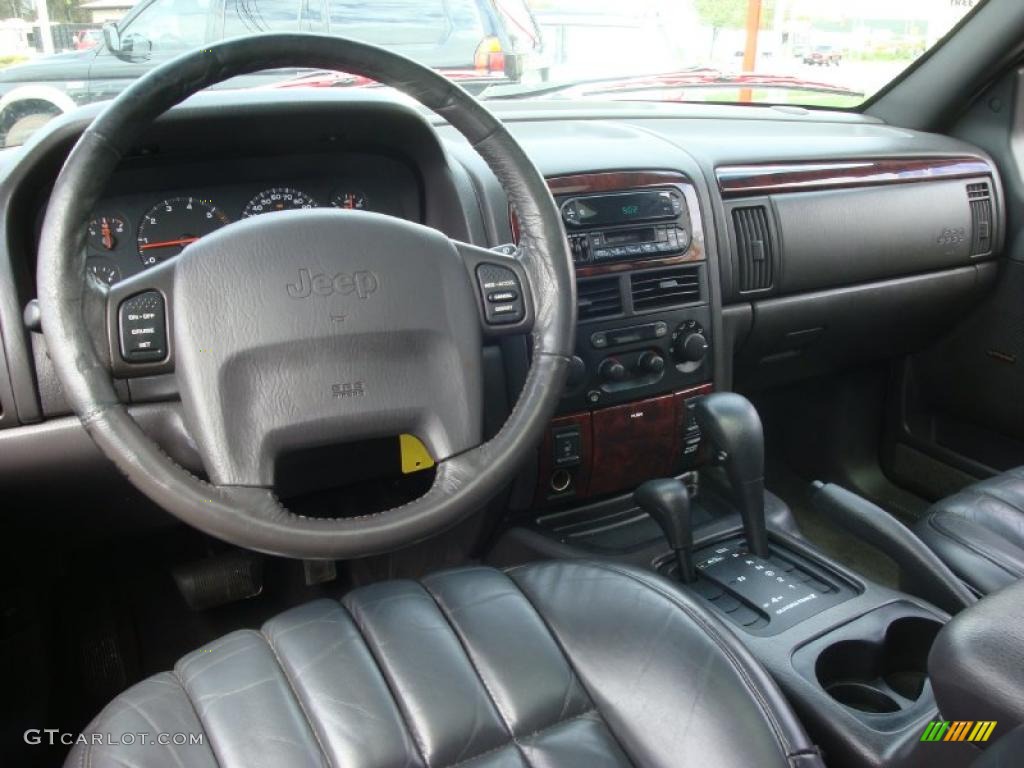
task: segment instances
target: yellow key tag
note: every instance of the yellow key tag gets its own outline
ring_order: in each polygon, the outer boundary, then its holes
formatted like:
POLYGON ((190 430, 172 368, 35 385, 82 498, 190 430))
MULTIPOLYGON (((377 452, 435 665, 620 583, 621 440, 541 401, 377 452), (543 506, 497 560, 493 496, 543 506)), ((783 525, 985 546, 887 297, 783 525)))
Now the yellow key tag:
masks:
POLYGON ((401 459, 401 470, 404 475, 427 469, 434 466, 434 462, 422 442, 414 436, 409 434, 401 434, 399 438, 401 459))

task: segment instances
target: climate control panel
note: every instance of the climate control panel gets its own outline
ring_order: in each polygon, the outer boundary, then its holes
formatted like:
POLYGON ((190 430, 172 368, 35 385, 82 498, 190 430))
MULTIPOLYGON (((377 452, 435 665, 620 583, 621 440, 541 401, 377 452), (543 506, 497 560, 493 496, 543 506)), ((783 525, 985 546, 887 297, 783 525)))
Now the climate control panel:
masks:
POLYGON ((576 352, 559 412, 568 413, 625 403, 705 383, 712 378, 712 343, 708 305, 658 312, 654 317, 635 316, 626 320, 611 320, 581 325, 578 332, 576 352))

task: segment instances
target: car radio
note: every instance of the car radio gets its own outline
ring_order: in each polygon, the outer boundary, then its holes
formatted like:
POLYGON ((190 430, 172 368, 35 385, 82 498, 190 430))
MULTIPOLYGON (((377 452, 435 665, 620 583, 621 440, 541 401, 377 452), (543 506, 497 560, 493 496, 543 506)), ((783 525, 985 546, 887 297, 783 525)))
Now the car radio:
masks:
POLYGON ((689 215, 683 197, 677 189, 668 188, 555 198, 566 226, 574 262, 578 264, 594 264, 620 260, 636 260, 661 257, 686 252, 691 242, 689 215))

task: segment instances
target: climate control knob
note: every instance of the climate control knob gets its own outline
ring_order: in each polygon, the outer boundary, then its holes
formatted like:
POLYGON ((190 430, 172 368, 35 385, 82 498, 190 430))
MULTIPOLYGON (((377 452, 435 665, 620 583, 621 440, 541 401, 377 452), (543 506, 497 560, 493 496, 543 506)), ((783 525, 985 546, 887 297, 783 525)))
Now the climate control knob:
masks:
POLYGON ((693 363, 700 362, 706 354, 709 346, 706 338, 701 330, 681 328, 673 344, 673 355, 678 363, 693 363))
POLYGON ((599 365, 598 372, 601 378, 606 381, 618 382, 624 380, 627 376, 627 369, 617 358, 607 358, 599 365))
POLYGON ((641 373, 652 374, 659 374, 665 369, 665 360, 661 355, 653 351, 646 351, 641 354, 637 360, 636 367, 641 373))

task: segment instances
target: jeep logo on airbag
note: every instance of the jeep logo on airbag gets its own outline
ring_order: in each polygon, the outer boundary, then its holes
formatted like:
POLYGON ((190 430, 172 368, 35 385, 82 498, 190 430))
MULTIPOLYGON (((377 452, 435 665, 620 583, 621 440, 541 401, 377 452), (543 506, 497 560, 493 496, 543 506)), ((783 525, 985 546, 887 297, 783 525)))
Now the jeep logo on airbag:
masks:
POLYGON ((298 282, 287 284, 286 288, 289 296, 295 299, 303 299, 312 295, 329 296, 333 294, 348 295, 354 293, 361 299, 365 299, 371 294, 377 291, 379 284, 379 279, 374 272, 367 270, 359 270, 352 273, 340 272, 332 276, 322 273, 312 274, 308 269, 300 268, 298 282))

